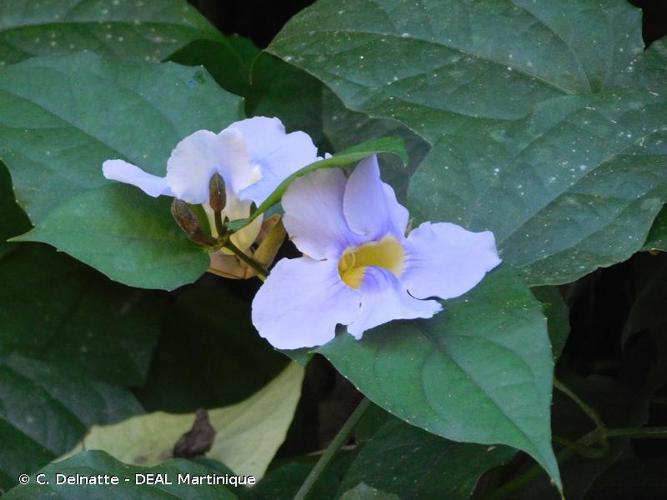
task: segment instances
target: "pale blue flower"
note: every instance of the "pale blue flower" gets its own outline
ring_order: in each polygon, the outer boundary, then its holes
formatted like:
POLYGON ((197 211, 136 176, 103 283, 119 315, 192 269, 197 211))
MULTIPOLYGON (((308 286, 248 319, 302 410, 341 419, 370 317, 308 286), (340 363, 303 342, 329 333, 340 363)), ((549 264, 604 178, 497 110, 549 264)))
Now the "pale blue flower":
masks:
MULTIPOLYGON (((255 117, 235 122, 217 134, 207 130, 200 130, 183 139, 176 145, 167 162, 165 177, 160 177, 146 172, 139 167, 120 159, 108 160, 103 163, 103 173, 106 178, 133 185, 154 197, 162 195, 173 196, 191 204, 201 204, 208 210, 209 180, 217 172, 225 180, 226 192, 226 205, 221 215, 233 220, 249 217, 252 201, 259 205, 284 179, 297 170, 318 160, 317 150, 308 134, 300 131, 287 133, 279 118, 255 117)), ((252 224, 232 237, 232 241, 244 250, 253 243, 261 227, 262 218, 257 218, 252 224)))
POLYGON ((322 345, 334 338, 337 324, 347 325, 347 331, 359 340, 366 330, 396 319, 429 318, 443 309, 441 304, 432 298, 448 299, 462 295, 481 281, 485 274, 500 263, 493 232, 470 232, 455 224, 425 222, 405 236, 409 217, 407 209, 399 204, 392 188, 381 181, 377 159, 373 156, 361 162, 348 178, 341 169, 322 169, 296 180, 282 198, 285 228, 295 244, 304 254, 302 258, 280 260, 254 298, 252 309, 253 322, 261 335, 277 348, 290 349, 322 345))

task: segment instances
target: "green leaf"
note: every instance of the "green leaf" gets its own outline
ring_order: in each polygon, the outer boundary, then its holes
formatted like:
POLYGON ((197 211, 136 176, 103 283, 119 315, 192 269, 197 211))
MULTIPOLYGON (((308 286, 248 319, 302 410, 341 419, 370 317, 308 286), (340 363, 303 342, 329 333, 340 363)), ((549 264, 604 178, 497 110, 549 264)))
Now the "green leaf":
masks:
POLYGON ((145 381, 152 350, 157 340, 163 306, 161 297, 121 286, 109 281, 102 276, 66 256, 41 245, 15 245, 21 249, 0 259, 0 349, 0 358, 15 352, 38 359, 82 370, 104 381, 121 386, 138 386, 145 381))
POLYGON ((14 239, 18 241, 37 241, 50 244, 106 274, 111 279, 131 286, 169 290, 197 280, 208 268, 209 258, 205 251, 188 240, 172 219, 170 209, 170 200, 166 198, 153 199, 133 187, 117 184, 87 191, 74 196, 49 213, 34 230, 14 239))
MULTIPOLYGON (((323 109, 322 96, 324 87, 321 82, 307 73, 267 53, 262 53, 253 61, 251 77, 252 83, 246 95, 246 111, 248 115, 263 116, 279 116, 288 130, 302 130, 308 133, 321 151, 328 151, 325 137, 323 133, 323 109)), ((360 143, 359 139, 352 144, 360 143)))
POLYGON ((207 256, 177 233, 164 202, 152 200, 138 192, 119 197, 120 189, 107 188, 93 194, 87 192, 109 183, 102 175, 101 166, 105 159, 123 158, 155 174, 164 175, 166 162, 171 151, 182 138, 199 129, 220 130, 240 117, 241 99, 221 90, 204 70, 180 67, 172 63, 162 65, 109 62, 90 53, 65 57, 35 58, 6 69, 0 75, 0 155, 11 171, 18 200, 36 226, 35 238, 55 245, 99 268, 114 279, 136 286, 171 289, 194 280, 207 268, 207 256), (118 249, 122 236, 124 245, 132 238, 131 250, 118 253, 104 251, 99 244, 106 241, 118 249), (85 210, 93 210, 100 216, 93 219, 85 210), (38 225, 48 219, 46 229, 38 225), (137 220, 141 214, 147 221, 137 220))
POLYGON ((0 357, 0 443, 0 490, 14 486, 20 473, 32 473, 74 446, 83 435, 88 427, 96 423, 110 423, 141 412, 141 408, 132 395, 123 390, 92 379, 89 373, 74 368, 67 363, 46 363, 16 354, 0 357))
POLYGON ((253 213, 250 218, 232 221, 228 226, 233 230, 238 230, 245 226, 272 207, 280 202, 283 195, 291 183, 298 178, 317 170, 324 168, 332 168, 348 166, 374 154, 387 153, 397 155, 405 164, 407 160, 407 153, 403 142, 400 138, 390 137, 384 137, 367 141, 349 148, 334 155, 329 158, 317 161, 298 170, 281 182, 278 186, 253 213))
POLYGON ((30 226, 29 220, 16 202, 9 173, 4 165, 0 162, 0 257, 16 248, 18 246, 5 242, 10 238, 28 230, 30 226))
MULTIPOLYGON (((304 369, 292 362, 278 377, 251 397, 233 406, 208 410, 208 416, 216 434, 210 451, 206 453, 206 457, 221 461, 238 475, 252 475, 258 479, 262 477, 276 452, 284 440, 301 393, 304 369)), ((79 445, 72 450, 70 454, 87 449, 103 450, 121 461, 132 464, 155 465, 170 457, 175 444, 193 426, 194 414, 168 414, 161 411, 149 414, 137 416, 110 426, 94 427, 79 445)))
POLYGON ((273 349, 265 340, 258 336, 250 321, 250 303, 232 292, 245 284, 229 280, 219 280, 220 287, 190 287, 181 291, 174 299, 163 322, 163 328, 158 345, 153 354, 147 383, 139 392, 139 398, 147 410, 159 410, 178 413, 194 411, 198 408, 211 408, 229 405, 245 399, 271 381, 287 364, 288 358, 273 349))
POLYGON ((95 55, 83 53, 65 57, 46 57, 32 59, 5 69, 0 75, 0 153, 12 174, 18 201, 34 223, 38 223, 54 209, 76 194, 110 183, 102 177, 101 166, 106 159, 122 158, 156 175, 165 175, 166 162, 172 150, 181 139, 199 129, 220 130, 240 117, 241 99, 220 89, 205 71, 172 64, 144 64, 106 61, 95 55))
POLYGON ((492 272, 475 288, 460 298, 446 302, 442 313, 427 321, 396 321, 367 332, 361 342, 345 333, 315 351, 326 356, 338 370, 372 401, 408 423, 449 439, 487 444, 503 444, 524 450, 535 458, 559 485, 558 468, 552 451, 549 421, 553 364, 545 320, 540 305, 521 281, 509 269, 501 268, 492 272))
POLYGON ((449 500, 466 500, 470 498, 481 475, 488 469, 507 463, 517 452, 507 447, 492 447, 449 441, 404 423, 392 417, 365 443, 347 471, 339 491, 346 491, 358 484, 364 484, 406 499, 415 498, 445 498, 449 500))
POLYGON ((5 498, 9 500, 17 500, 49 497, 70 500, 112 497, 118 499, 171 499, 175 498, 205 500, 231 500, 237 498, 224 484, 206 484, 206 477, 210 477, 212 481, 225 479, 225 475, 195 462, 184 460, 171 460, 157 467, 140 467, 127 465, 100 451, 86 451, 64 461, 51 464, 40 471, 44 474, 43 479, 50 484, 42 485, 37 484, 37 475, 33 475, 28 485, 16 487, 6 494, 5 498), (100 475, 114 476, 118 478, 118 485, 57 485, 57 474, 73 477, 77 475, 88 477, 100 475), (153 478, 162 477, 174 484, 142 484, 150 473, 153 478), (179 483, 179 476, 192 479, 200 476, 204 477, 204 482, 200 484, 179 483))
POLYGON ((43 245, 13 244, 18 249, 0 258, 0 404, 0 490, 15 485, 19 473, 31 473, 73 447, 83 436, 90 425, 116 422, 144 411, 133 395, 121 386, 139 385, 144 381, 159 328, 159 316, 162 311, 161 297, 115 284, 78 262, 43 245))
POLYGON ((168 60, 181 64, 189 66, 203 65, 211 75, 224 89, 241 96, 247 96, 251 85, 251 73, 253 62, 260 52, 251 40, 238 36, 228 36, 219 41, 202 40, 193 43, 171 55, 168 60))
POLYGON ((656 42, 644 54, 639 10, 622 0, 597 0, 537 2, 526 0, 500 0, 494 3, 427 0, 400 3, 370 0, 322 0, 294 17, 272 43, 268 50, 317 77, 330 87, 349 108, 372 116, 400 120, 434 146, 410 183, 409 206, 418 219, 453 221, 473 230, 490 229, 495 233, 504 261, 523 270, 532 285, 567 283, 597 268, 624 260, 641 247, 653 219, 667 199, 666 125, 667 101, 664 83, 667 50, 664 43, 656 42))
POLYGON ((410 178, 431 147, 427 142, 399 122, 392 120, 370 118, 365 114, 348 110, 336 96, 327 89, 323 94, 323 109, 322 113, 324 133, 335 151, 339 151, 352 146, 360 142, 386 136, 394 136, 399 137, 404 141, 408 155, 407 165, 396 155, 380 154, 379 161, 381 166, 383 181, 389 183, 395 190, 399 200, 405 200, 407 196, 407 189, 410 178))
POLYGON ((18 62, 34 56, 67 54, 79 50, 92 50, 107 57, 156 62, 195 40, 223 40, 222 35, 202 16, 184 0, 162 0, 158 3, 142 1, 118 0, 114 2, 105 2, 81 0, 62 0, 43 3, 18 0, 4 0, 0 6, 0 67, 18 62))

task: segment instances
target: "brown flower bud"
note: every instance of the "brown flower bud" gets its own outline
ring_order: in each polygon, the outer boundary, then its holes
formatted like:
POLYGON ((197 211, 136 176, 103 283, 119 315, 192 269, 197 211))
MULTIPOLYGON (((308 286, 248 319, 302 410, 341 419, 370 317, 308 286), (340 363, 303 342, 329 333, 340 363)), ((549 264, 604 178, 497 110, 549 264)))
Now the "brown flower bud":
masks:
POLYGON ((210 178, 209 185, 209 203, 214 212, 221 212, 225 208, 226 202, 226 196, 225 183, 223 177, 217 172, 210 178))
POLYGON ((200 225, 199 220, 194 212, 186 202, 175 198, 172 203, 171 207, 171 211, 173 218, 189 239, 198 244, 208 246, 214 245, 216 241, 213 237, 203 232, 200 225))

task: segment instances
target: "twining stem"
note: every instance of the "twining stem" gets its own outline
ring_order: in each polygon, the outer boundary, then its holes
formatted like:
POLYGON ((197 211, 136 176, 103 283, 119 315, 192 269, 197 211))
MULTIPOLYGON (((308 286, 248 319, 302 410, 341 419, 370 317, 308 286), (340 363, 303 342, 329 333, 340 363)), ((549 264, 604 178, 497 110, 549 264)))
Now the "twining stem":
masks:
MULTIPOLYGON (((598 413, 561 382, 554 378, 554 386, 572 400, 595 424, 595 429, 574 442, 555 436, 553 438, 554 442, 563 445, 565 448, 556 454, 557 461, 561 463, 571 458, 575 453, 589 458, 601 458, 607 455, 609 449, 608 438, 630 438, 634 439, 667 438, 667 428, 652 427, 624 428, 608 429, 604 423, 598 413), (601 444, 599 448, 592 447, 597 443, 601 444)), ((485 498, 485 500, 501 500, 542 474, 542 468, 538 465, 534 465, 521 475, 503 485, 485 498)))
MULTIPOLYGON (((563 393, 573 401, 592 421, 595 425, 595 436, 597 436, 600 444, 600 449, 597 450, 591 449, 589 458, 598 458, 606 455, 609 449, 609 445, 606 432, 606 426, 596 410, 594 409, 580 398, 564 384, 554 376, 554 387, 563 393)), ((588 456, 584 453, 579 453, 584 456, 588 456)))
POLYGON ((231 251, 240 259, 257 272, 257 276, 263 281, 265 281, 267 277, 267 271, 256 261, 250 257, 232 243, 228 237, 223 246, 231 251))
POLYGON ((554 435, 552 438, 553 442, 561 445, 575 453, 588 458, 603 458, 606 454, 606 449, 602 448, 596 448, 588 446, 587 445, 577 441, 573 441, 554 435))
POLYGON ((294 500, 304 500, 309 493, 321 474, 340 448, 346 443, 351 433, 362 416, 371 403, 368 399, 364 398, 359 404, 348 418, 324 452, 308 475, 295 495, 294 500))
POLYGON ((556 378, 554 376, 554 387, 570 398, 574 403, 578 405, 583 412, 590 418, 598 429, 604 429, 605 426, 602 420, 596 411, 581 399, 565 385, 556 378))
MULTIPOLYGON (((596 429, 576 441, 577 446, 589 446, 602 438, 601 434, 604 433, 604 438, 627 438, 636 439, 667 438, 667 428, 649 427, 638 428, 629 428, 603 429, 603 431, 596 429)), ((503 485, 485 498, 485 500, 501 500, 542 474, 544 470, 538 465, 534 465, 523 474, 510 481, 503 485)), ((559 464, 565 462, 575 455, 573 448, 567 447, 555 455, 559 464)))
MULTIPOLYGON (((503 485, 487 496, 486 496, 484 500, 500 500, 505 498, 513 492, 519 489, 544 473, 542 467, 538 465, 534 465, 521 475, 503 485)), ((559 464, 573 456, 574 452, 569 448, 566 448, 555 455, 559 464)), ((592 435, 595 431, 590 433, 577 441, 577 443, 583 445, 587 438, 592 435)))

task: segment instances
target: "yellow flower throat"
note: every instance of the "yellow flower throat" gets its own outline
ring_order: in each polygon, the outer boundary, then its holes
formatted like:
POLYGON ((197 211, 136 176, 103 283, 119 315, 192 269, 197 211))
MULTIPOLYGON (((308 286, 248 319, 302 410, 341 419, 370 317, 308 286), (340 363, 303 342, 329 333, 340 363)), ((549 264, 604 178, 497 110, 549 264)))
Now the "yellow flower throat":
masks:
POLYGON ((398 277, 403 271, 405 267, 405 252, 403 247, 395 237, 391 236, 387 236, 378 242, 367 243, 355 248, 351 247, 345 250, 340 259, 338 265, 338 270, 342 280, 349 286, 356 289, 360 288, 363 280, 367 266, 377 266, 388 270, 398 277))

